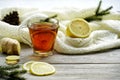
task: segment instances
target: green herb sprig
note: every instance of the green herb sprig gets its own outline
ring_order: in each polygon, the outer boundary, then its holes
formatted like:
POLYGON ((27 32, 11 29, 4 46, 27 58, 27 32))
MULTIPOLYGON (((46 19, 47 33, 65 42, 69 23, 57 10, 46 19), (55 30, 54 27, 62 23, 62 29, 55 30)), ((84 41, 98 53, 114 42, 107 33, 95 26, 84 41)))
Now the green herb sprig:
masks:
POLYGON ((3 66, 0 66, 0 79, 5 80, 27 80, 23 77, 21 77, 21 75, 26 73, 27 71, 26 70, 22 70, 18 69, 20 68, 20 65, 12 65, 14 66, 10 65, 6 66, 7 65, 3 66))
POLYGON ((44 20, 40 20, 40 22, 49 22, 50 19, 53 18, 57 17, 57 14, 54 15, 49 17, 48 17, 45 19, 44 20))
POLYGON ((89 21, 88 22, 96 20, 102 20, 102 16, 109 14, 110 14, 110 10, 114 7, 112 6, 111 6, 104 10, 100 11, 101 6, 102 2, 102 0, 100 0, 100 1, 96 10, 95 15, 90 16, 85 18, 85 20, 89 21))

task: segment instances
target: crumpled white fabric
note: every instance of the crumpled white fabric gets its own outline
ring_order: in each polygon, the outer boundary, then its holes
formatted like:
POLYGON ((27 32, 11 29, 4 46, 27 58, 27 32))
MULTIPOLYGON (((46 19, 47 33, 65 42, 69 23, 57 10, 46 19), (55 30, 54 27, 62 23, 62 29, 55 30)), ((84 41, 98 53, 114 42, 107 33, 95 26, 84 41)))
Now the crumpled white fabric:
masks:
POLYGON ((30 42, 29 32, 26 26, 29 20, 33 22, 38 19, 42 19, 42 18, 56 14, 58 15, 57 19, 59 19, 60 23, 60 27, 58 33, 55 43, 54 48, 57 52, 65 54, 81 54, 90 53, 98 51, 100 51, 113 48, 119 48, 120 46, 120 13, 114 13, 112 12, 111 14, 104 16, 102 21, 94 21, 89 23, 89 24, 91 28, 91 33, 89 37, 85 38, 73 38, 66 36, 65 32, 66 28, 66 24, 72 19, 77 18, 84 18, 91 15, 95 14, 95 8, 85 9, 69 8, 54 9, 52 10, 40 11, 39 9, 35 9, 17 8, 8 8, 6 9, 1 9, 0 12, 0 19, 2 19, 5 15, 6 14, 14 10, 16 10, 18 11, 21 23, 19 26, 10 25, 7 23, 0 21, 0 38, 7 37, 13 38, 18 40, 19 41, 24 43, 30 45, 31 40, 30 42), (24 36, 25 38, 25 39, 23 38, 24 36), (22 26, 22 30, 21 28, 22 26))
POLYGON ((120 21, 114 20, 104 20, 100 22, 91 22, 90 25, 92 29, 92 31, 89 37, 87 38, 74 38, 66 37, 63 31, 59 31, 58 33, 59 33, 57 38, 56 41, 55 47, 54 47, 58 52, 66 54, 82 54, 89 53, 97 51, 100 51, 108 49, 120 47, 120 21), (110 24, 112 25, 109 25, 110 24))

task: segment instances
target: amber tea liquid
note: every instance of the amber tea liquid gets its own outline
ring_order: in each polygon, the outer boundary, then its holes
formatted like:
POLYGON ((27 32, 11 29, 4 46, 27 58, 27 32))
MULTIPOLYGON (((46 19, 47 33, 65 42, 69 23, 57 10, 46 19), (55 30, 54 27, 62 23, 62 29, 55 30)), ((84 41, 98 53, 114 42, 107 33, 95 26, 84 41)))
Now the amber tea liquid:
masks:
POLYGON ((58 29, 58 26, 56 24, 45 22, 47 23, 35 23, 30 26, 29 29, 30 34, 33 47, 35 53, 36 53, 42 56, 49 55, 48 53, 45 53, 53 50, 53 48, 56 37, 58 29))

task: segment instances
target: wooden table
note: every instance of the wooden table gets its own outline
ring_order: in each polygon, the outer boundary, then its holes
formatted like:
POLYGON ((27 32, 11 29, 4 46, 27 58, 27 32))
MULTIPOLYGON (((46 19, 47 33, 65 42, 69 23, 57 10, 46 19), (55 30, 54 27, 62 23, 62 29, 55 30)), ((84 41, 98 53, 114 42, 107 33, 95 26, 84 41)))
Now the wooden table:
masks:
MULTIPOLYGON (((55 66, 56 70, 56 73, 52 75, 46 76, 34 76, 28 73, 23 76, 27 78, 27 80, 120 80, 120 49, 114 49, 106 51, 102 52, 99 52, 91 54, 79 55, 67 55, 59 54, 56 52, 53 53, 55 54, 46 58, 40 59, 38 59, 38 61, 42 61, 47 62, 55 66)), ((21 58, 19 64, 22 64, 30 60, 33 60, 34 58, 35 57, 30 57, 31 54, 33 54, 32 49, 29 47, 25 45, 22 45, 21 58)), ((6 64, 5 63, 5 55, 0 54, 0 65, 6 64)))

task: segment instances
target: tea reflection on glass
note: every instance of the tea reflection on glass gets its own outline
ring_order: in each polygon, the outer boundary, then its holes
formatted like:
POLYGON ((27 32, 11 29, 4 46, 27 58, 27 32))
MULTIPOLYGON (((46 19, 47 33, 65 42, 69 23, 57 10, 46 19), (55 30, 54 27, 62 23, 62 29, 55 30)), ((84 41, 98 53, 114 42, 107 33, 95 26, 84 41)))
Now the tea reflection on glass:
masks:
POLYGON ((51 55, 52 53, 53 48, 57 33, 58 29, 58 23, 46 22, 35 22, 37 23, 33 23, 28 27, 29 29, 29 31, 31 39, 34 52, 35 53, 40 56, 43 57, 45 57, 51 55))

